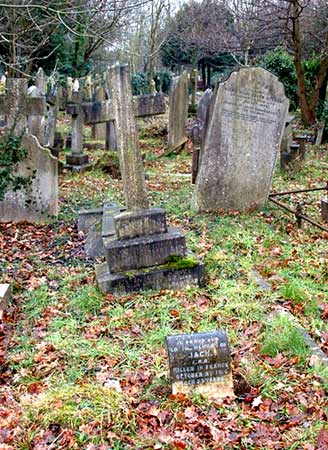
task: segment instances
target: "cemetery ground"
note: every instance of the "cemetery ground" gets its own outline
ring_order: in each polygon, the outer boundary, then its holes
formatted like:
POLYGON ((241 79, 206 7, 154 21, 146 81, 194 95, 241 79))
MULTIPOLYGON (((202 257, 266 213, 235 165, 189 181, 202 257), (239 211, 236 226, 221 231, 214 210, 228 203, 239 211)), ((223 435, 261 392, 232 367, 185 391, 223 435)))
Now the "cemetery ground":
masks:
MULTIPOLYGON (((262 210, 249 214, 195 213, 189 208, 192 194, 190 150, 163 158, 163 137, 154 135, 155 127, 149 127, 142 134, 141 145, 152 204, 165 208, 169 223, 182 229, 186 234, 188 247, 205 262, 206 286, 176 291, 146 292, 119 297, 101 294, 95 286, 94 261, 86 259, 83 252, 83 235, 76 232, 77 212, 81 207, 101 206, 105 199, 122 203, 120 180, 103 173, 99 167, 84 173, 64 173, 60 178, 60 213, 57 223, 45 226, 0 224, 0 264, 3 282, 12 284, 14 293, 1 328, 0 449, 52 449, 77 448, 90 450, 125 449, 326 449, 328 444, 327 416, 328 368, 307 346, 296 323, 301 325, 326 355, 328 345, 327 240, 328 234, 306 223, 298 230, 295 219, 269 202, 262 210), (164 338, 168 335, 221 329, 227 330, 231 348, 236 398, 213 402, 199 396, 171 395, 164 338), (298 322, 292 322, 290 313, 298 322)), ((283 174, 277 168, 271 190, 280 191, 325 185, 328 166, 327 145, 319 147, 309 145, 306 161, 298 172, 283 174)), ((320 222, 319 205, 323 192, 287 196, 283 201, 295 205, 296 199, 308 203, 304 211, 320 222)), ((96 150, 88 153, 95 160, 105 153, 96 150)))

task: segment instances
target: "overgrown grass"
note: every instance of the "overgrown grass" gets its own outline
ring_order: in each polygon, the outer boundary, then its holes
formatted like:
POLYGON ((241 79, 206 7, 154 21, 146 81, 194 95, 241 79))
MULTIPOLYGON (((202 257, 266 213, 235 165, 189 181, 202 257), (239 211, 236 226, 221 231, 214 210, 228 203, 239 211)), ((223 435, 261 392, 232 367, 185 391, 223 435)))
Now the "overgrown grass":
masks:
MULTIPOLYGON (((281 428, 281 448, 303 448, 306 443, 313 446, 324 416, 308 412, 306 434, 302 423, 293 429, 294 437, 281 427, 279 420, 297 412, 307 396, 315 399, 317 409, 324 408, 323 389, 328 389, 324 381, 328 376, 326 368, 309 364, 310 355, 298 330, 285 316, 277 315, 269 319, 281 304, 291 311, 320 345, 323 334, 328 332, 322 305, 327 303, 327 241, 324 234, 308 225, 298 231, 294 225, 294 219, 268 202, 262 210, 251 214, 196 214, 189 208, 193 189, 190 183, 190 154, 186 153, 168 158, 159 159, 154 152, 159 138, 149 140, 145 132, 143 145, 148 176, 147 182, 152 204, 165 208, 169 223, 185 231, 188 247, 204 261, 206 270, 206 287, 174 291, 148 292, 120 297, 102 295, 96 287, 92 267, 78 258, 65 259, 65 272, 49 263, 43 263, 31 251, 28 257, 36 272, 45 277, 44 284, 20 296, 20 315, 13 332, 8 358, 16 400, 22 410, 21 426, 23 430, 17 448, 32 449, 37 439, 54 423, 72 429, 79 449, 89 445, 108 444, 112 449, 184 448, 173 443, 183 441, 188 449, 196 448, 191 437, 182 438, 193 413, 201 425, 193 427, 193 438, 203 433, 202 449, 215 448, 215 439, 207 437, 213 424, 205 422, 214 412, 227 427, 232 417, 235 421, 233 434, 243 426, 244 434, 233 448, 270 448, 263 444, 252 444, 248 437, 261 420, 260 411, 272 408, 272 416, 281 428), (170 397, 165 340, 166 335, 214 330, 220 328, 227 329, 232 352, 234 375, 242 375, 249 386, 250 403, 242 403, 241 399, 221 405, 196 396, 187 400, 170 397), (154 430, 160 422, 164 430, 174 429, 172 441, 160 440, 154 430), (263 290, 254 277, 254 269, 264 278, 271 290, 263 290), (118 381, 123 392, 106 387, 104 383, 107 379, 118 381), (261 407, 251 406, 255 397, 265 404, 261 407), (281 365, 272 363, 278 354, 283 358, 281 365)), ((74 228, 79 208, 100 206, 105 200, 116 201, 122 206, 121 180, 114 180, 97 169, 83 174, 64 174, 61 179, 61 205, 60 220, 51 227, 56 234, 54 249, 58 251, 68 245, 71 237, 68 231, 61 232, 63 222, 74 228)), ((327 156, 314 152, 298 174, 275 174, 274 189, 281 190, 309 185, 322 182, 322 167, 328 165, 327 156)), ((13 267, 17 268, 20 263, 13 261, 13 267)))

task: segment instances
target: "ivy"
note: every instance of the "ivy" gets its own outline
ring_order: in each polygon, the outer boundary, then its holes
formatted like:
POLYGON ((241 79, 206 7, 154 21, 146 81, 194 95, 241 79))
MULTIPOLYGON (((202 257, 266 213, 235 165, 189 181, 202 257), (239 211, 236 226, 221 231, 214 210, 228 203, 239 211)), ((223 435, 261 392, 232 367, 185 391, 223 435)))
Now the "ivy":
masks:
POLYGON ((30 185, 32 180, 32 176, 21 176, 15 174, 16 165, 27 157, 29 151, 21 146, 23 135, 17 136, 11 131, 0 140, 0 201, 4 200, 5 193, 9 190, 17 191, 30 185))

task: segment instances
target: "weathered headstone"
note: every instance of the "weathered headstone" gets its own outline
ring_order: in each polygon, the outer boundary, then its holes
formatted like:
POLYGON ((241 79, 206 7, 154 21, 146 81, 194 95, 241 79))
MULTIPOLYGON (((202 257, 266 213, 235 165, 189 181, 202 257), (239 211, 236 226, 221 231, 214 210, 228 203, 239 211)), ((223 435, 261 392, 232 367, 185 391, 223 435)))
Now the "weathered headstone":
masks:
POLYGON ((35 110, 30 113, 28 117, 28 123, 27 127, 28 129, 28 133, 36 137, 41 145, 46 145, 45 138, 45 130, 46 124, 45 120, 46 112, 46 105, 45 96, 41 94, 40 90, 35 86, 30 86, 27 92, 27 96, 30 98, 40 99, 39 105, 34 105, 36 106, 35 110))
POLYGON ((169 363, 170 376, 173 394, 181 393, 188 394, 200 394, 215 399, 227 397, 234 397, 230 353, 227 336, 225 331, 220 330, 213 332, 208 332, 167 336, 166 340, 169 363))
POLYGON ((323 220, 327 222, 328 222, 328 197, 326 197, 321 199, 321 215, 323 220))
MULTIPOLYGON (((93 139, 102 141, 106 140, 106 123, 98 123, 93 125, 92 130, 92 135, 93 139)), ((96 89, 94 97, 95 102, 107 100, 106 99, 106 94, 105 90, 103 86, 100 86, 96 89)))
POLYGON ((169 120, 168 141, 169 153, 180 148, 187 142, 186 131, 186 124, 188 113, 189 94, 188 89, 188 74, 184 71, 181 76, 174 78, 170 89, 169 100, 169 120))
POLYGON ((198 174, 193 199, 193 208, 198 211, 223 209, 228 211, 233 210, 245 211, 260 208, 267 199, 277 156, 280 145, 288 111, 289 101, 285 95, 283 86, 274 75, 261 68, 244 68, 232 73, 226 81, 218 85, 215 91, 205 137, 204 149, 198 174))
POLYGON ((207 89, 200 99, 198 107, 197 116, 194 124, 191 130, 191 138, 193 143, 192 166, 192 183, 194 184, 196 180, 197 175, 203 147, 204 145, 204 138, 206 126, 208 120, 210 107, 210 103, 212 95, 212 89, 207 89))
POLYGON ((27 221, 35 223, 41 223, 48 222, 54 219, 58 212, 58 171, 57 158, 53 157, 48 149, 42 147, 36 138, 32 135, 28 135, 23 137, 21 144, 22 148, 27 150, 27 157, 18 163, 14 174, 29 178, 29 183, 24 187, 16 191, 9 191, 5 193, 4 200, 0 202, 0 222, 16 222, 27 221))
POLYGON ((288 113, 287 118, 285 124, 284 130, 281 142, 280 149, 281 152, 288 152, 293 139, 292 130, 292 126, 294 119, 295 121, 295 116, 288 113))

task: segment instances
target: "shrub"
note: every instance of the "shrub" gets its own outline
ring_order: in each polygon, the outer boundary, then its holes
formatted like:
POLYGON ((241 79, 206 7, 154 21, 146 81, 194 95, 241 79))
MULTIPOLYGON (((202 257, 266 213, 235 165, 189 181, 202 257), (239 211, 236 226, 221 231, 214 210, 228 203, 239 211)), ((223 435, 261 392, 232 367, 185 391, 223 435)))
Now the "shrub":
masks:
POLYGON ((281 48, 277 48, 276 50, 266 53, 262 56, 256 59, 258 65, 266 69, 278 77, 283 84, 285 88, 285 92, 290 101, 290 109, 295 110, 298 105, 297 82, 297 78, 295 69, 292 58, 286 51, 281 48))

